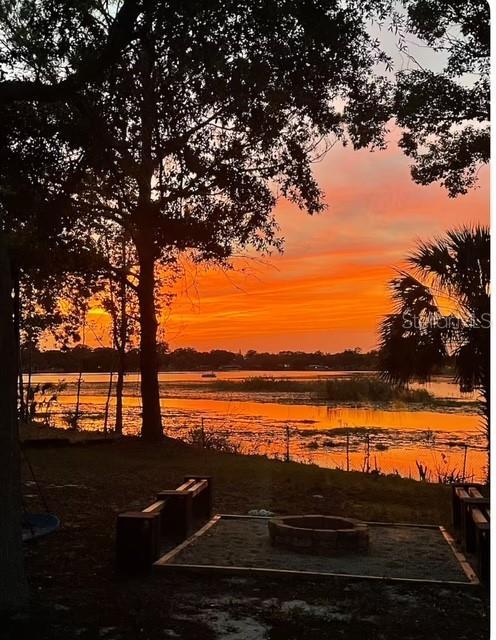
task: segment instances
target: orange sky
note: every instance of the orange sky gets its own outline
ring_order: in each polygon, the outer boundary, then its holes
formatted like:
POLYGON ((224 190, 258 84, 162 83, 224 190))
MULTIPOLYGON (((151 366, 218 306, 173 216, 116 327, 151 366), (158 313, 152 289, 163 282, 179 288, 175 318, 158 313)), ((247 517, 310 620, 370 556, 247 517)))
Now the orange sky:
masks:
MULTIPOLYGON (((393 128, 388 150, 372 152, 334 146, 324 159, 314 166, 314 172, 327 197, 328 211, 313 218, 286 202, 280 202, 275 212, 285 240, 285 253, 258 261, 246 260, 236 263, 239 270, 228 273, 189 269, 177 288, 178 295, 169 313, 162 318, 161 334, 171 347, 192 346, 201 349, 223 348, 245 351, 250 348, 274 351, 288 349, 335 351, 350 347, 372 348, 376 346, 378 323, 390 307, 387 282, 418 239, 428 239, 457 225, 489 221, 489 172, 486 166, 480 173, 478 187, 465 196, 449 199, 445 190, 436 185, 425 187, 414 184, 410 177, 408 160, 396 146, 398 131, 393 128)), ((399 47, 394 32, 376 26, 371 26, 371 33, 380 40, 399 71, 409 68, 411 61, 399 47)), ((407 43, 419 64, 434 71, 442 70, 446 62, 446 52, 436 52, 412 36, 407 43)), ((98 327, 104 326, 100 317, 98 327)))
POLYGON ((370 152, 334 147, 323 161, 315 165, 315 174, 326 193, 328 210, 316 217, 310 217, 286 202, 279 203, 276 211, 282 234, 286 239, 284 255, 271 256, 260 261, 245 260, 237 265, 245 271, 224 273, 217 271, 188 271, 178 287, 178 296, 164 325, 170 347, 191 346, 203 349, 214 348, 272 350, 292 349, 334 351, 349 347, 373 348, 376 343, 378 322, 389 306, 387 283, 394 269, 419 238, 429 238, 461 223, 489 222, 488 171, 481 171, 479 187, 467 195, 451 200, 439 186, 422 187, 411 182, 407 160, 392 142, 388 151, 370 152))
POLYGON ((232 272, 188 268, 177 286, 177 297, 171 309, 162 319, 161 332, 171 347, 192 346, 201 349, 222 348, 245 351, 249 349, 276 351, 285 349, 335 351, 350 347, 372 348, 376 345, 378 322, 389 307, 387 284, 397 266, 419 238, 427 239, 461 223, 489 222, 489 203, 488 170, 481 171, 479 187, 467 194, 451 200, 439 186, 422 187, 411 182, 407 160, 392 141, 387 151, 369 152, 334 146, 324 160, 314 166, 315 174, 326 195, 329 210, 312 218, 287 202, 279 202, 276 213, 285 242, 285 255, 239 260, 232 272))

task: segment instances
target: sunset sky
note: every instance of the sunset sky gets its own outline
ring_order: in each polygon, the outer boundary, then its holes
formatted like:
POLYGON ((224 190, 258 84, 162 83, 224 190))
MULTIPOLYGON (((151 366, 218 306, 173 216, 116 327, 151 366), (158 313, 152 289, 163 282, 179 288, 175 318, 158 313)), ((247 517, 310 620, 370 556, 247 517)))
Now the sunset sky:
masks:
POLYGON ((425 187, 414 184, 410 178, 408 161, 397 148, 392 134, 389 150, 373 152, 334 147, 324 160, 314 166, 315 174, 326 194, 328 211, 312 218, 285 201, 278 204, 276 214, 285 242, 285 254, 263 258, 259 261, 249 259, 238 262, 238 270, 227 273, 189 269, 178 285, 178 295, 167 318, 163 320, 163 328, 171 348, 193 346, 200 349, 223 348, 234 350, 311 350, 336 351, 348 347, 373 348, 377 341, 377 327, 381 317, 389 308, 387 283, 418 238, 428 239, 454 226, 466 223, 489 222, 488 171, 481 171, 479 188, 452 200, 440 186, 425 187))
MULTIPOLYGON (((427 187, 414 184, 410 176, 408 160, 397 147, 399 131, 393 128, 386 151, 356 151, 336 145, 314 168, 314 173, 326 195, 328 210, 311 218, 289 202, 281 201, 275 210, 285 244, 284 254, 261 257, 254 256, 236 262, 234 271, 226 272, 187 267, 176 288, 176 298, 171 308, 161 317, 161 336, 173 348, 190 346, 200 349, 224 348, 232 350, 311 350, 334 351, 357 347, 367 350, 376 346, 378 325, 381 318, 390 308, 387 284, 417 240, 431 238, 459 224, 489 223, 489 172, 486 166, 480 171, 478 186, 466 195, 452 200, 441 186, 434 185, 427 187)), ((443 69, 444 55, 411 41, 417 61, 434 71, 443 69)), ((411 62, 396 48, 394 36, 386 30, 376 34, 393 59, 397 70, 407 68, 411 62)), ((95 318, 100 328, 105 324, 97 312, 95 318)))
MULTIPOLYGON (((409 174, 409 162, 396 147, 397 132, 391 134, 387 151, 361 151, 335 146, 322 161, 314 165, 314 173, 326 194, 327 210, 313 218, 286 201, 278 202, 276 215, 285 243, 284 255, 259 256, 255 254, 236 261, 232 271, 210 270, 185 263, 184 274, 176 285, 174 303, 161 316, 160 336, 173 348, 189 346, 202 350, 221 348, 237 351, 319 350, 332 352, 358 347, 367 350, 376 347, 378 323, 390 307, 387 284, 418 239, 429 239, 457 225, 489 222, 489 174, 487 166, 480 171, 478 186, 466 195, 453 199, 438 184, 426 187, 414 184, 409 174)), ((88 345, 108 343, 108 320, 95 308, 88 319, 92 329, 88 334, 88 345)))

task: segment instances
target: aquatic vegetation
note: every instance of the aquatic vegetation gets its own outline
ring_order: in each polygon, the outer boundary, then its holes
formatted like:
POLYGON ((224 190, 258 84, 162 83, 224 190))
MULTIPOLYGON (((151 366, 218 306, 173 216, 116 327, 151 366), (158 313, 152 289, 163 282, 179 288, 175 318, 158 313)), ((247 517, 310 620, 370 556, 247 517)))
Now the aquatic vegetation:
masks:
MULTIPOLYGON (((435 395, 432 404, 372 401, 330 402, 326 396, 326 380, 331 379, 351 383, 357 374, 322 377, 302 373, 301 377, 284 378, 282 373, 274 372, 262 380, 255 380, 257 386, 277 385, 278 391, 250 392, 239 388, 246 378, 231 378, 233 391, 217 391, 212 386, 224 381, 220 378, 206 382, 192 379, 164 381, 162 405, 167 426, 167 435, 194 443, 198 448, 207 445, 213 449, 228 450, 231 444, 241 453, 286 460, 288 456, 288 426, 290 431, 289 456, 291 460, 315 462, 324 467, 358 470, 364 468, 364 453, 369 448, 369 471, 380 466, 382 473, 389 473, 395 469, 404 476, 419 478, 415 460, 420 460, 429 467, 429 482, 437 482, 436 467, 442 451, 450 454, 450 467, 464 468, 464 456, 467 476, 482 477, 481 466, 484 456, 478 418, 459 395, 453 385, 445 384, 443 380, 433 382, 431 390, 435 395), (301 393, 279 391, 289 383, 290 388, 315 390, 301 393), (455 406, 446 408, 444 402, 454 390, 455 406), (211 441, 210 434, 228 438, 229 443, 211 441), (199 429, 204 421, 205 434, 189 432, 195 427, 199 429), (465 443, 469 449, 466 457, 463 448, 465 443)), ((104 376, 95 376, 82 383, 79 428, 95 430, 102 426, 108 383, 104 376)), ((141 408, 137 395, 137 381, 130 378, 126 381, 124 399, 124 420, 126 434, 137 434, 141 408)), ((69 427, 67 412, 75 408, 77 387, 75 374, 52 411, 54 426, 69 427)), ((256 379, 263 375, 257 372, 249 375, 256 379)), ((35 384, 46 381, 38 375, 35 384)))
POLYGON ((366 401, 379 402, 387 402, 398 401, 406 403, 415 403, 424 404, 436 402, 434 396, 425 389, 411 389, 391 384, 373 377, 352 377, 354 378, 332 379, 326 381, 326 388, 327 398, 334 402, 366 401))
POLYGON ((410 389, 391 384, 374 377, 361 376, 322 380, 297 380, 284 378, 257 376, 238 380, 216 380, 208 386, 213 390, 218 391, 259 392, 310 393, 312 397, 333 402, 396 402, 426 404, 432 404, 439 401, 425 389, 410 389))
POLYGON ((33 386, 29 382, 25 389, 24 408, 24 415, 21 415, 21 419, 27 423, 33 422, 39 418, 44 426, 53 426, 52 421, 52 411, 58 400, 59 394, 66 390, 67 385, 63 380, 57 383, 53 383, 47 382, 43 383, 39 383, 33 386))
POLYGON ((308 449, 315 449, 313 450, 319 449, 319 442, 315 440, 313 440, 306 445, 308 449))
POLYGON ((326 430, 326 432, 333 435, 354 435, 366 437, 368 435, 378 434, 383 433, 391 433, 391 430, 379 427, 351 426, 343 426, 341 427, 330 428, 326 430))

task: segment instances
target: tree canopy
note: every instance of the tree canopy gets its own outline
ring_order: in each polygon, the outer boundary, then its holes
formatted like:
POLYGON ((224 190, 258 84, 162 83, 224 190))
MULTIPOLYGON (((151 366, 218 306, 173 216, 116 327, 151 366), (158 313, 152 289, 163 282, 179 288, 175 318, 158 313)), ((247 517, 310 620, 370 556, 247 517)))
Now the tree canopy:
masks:
POLYGON ((385 58, 367 32, 362 13, 333 3, 284 1, 258 5, 252 2, 168 3, 146 8, 137 23, 135 39, 102 81, 80 93, 70 109, 78 121, 70 130, 68 145, 75 144, 87 167, 70 203, 78 219, 121 226, 135 246, 139 264, 137 291, 140 309, 144 433, 161 434, 156 355, 155 261, 171 259, 177 250, 194 249, 198 258, 225 261, 236 251, 248 246, 261 250, 280 246, 273 211, 277 198, 284 195, 310 214, 323 210, 322 194, 311 172, 311 162, 337 139, 351 138, 358 145, 379 143, 386 115, 382 110, 366 112, 366 105, 373 96, 376 104, 383 99, 383 84, 372 82, 374 66, 385 58))
MULTIPOLYGON (((400 145, 413 162, 412 177, 422 185, 440 181, 454 197, 475 184, 479 167, 488 160, 488 4, 477 0, 403 0, 399 15, 392 0, 197 0, 185 1, 0 0, 0 294, 0 345, 4 376, 0 389, 3 486, 9 489, 0 494, 3 517, 0 532, 9 566, 1 572, 5 589, 0 589, 0 609, 25 594, 18 523, 20 501, 16 439, 15 396, 16 348, 13 323, 11 266, 29 274, 31 291, 48 304, 68 274, 85 273, 84 285, 103 268, 123 282, 124 271, 98 251, 98 235, 128 238, 136 252, 139 272, 125 284, 138 294, 144 435, 156 440, 162 436, 158 382, 156 282, 156 262, 173 260, 178 251, 191 248, 199 259, 225 261, 245 246, 264 251, 281 246, 273 210, 278 198, 284 196, 312 215, 324 209, 323 197, 310 165, 338 140, 359 147, 383 147, 387 122, 394 118, 403 131, 400 145), (370 35, 370 19, 391 14, 401 47, 407 30, 447 57, 442 73, 420 67, 395 74, 379 42, 370 35)), ((476 345, 486 355, 486 334, 458 324, 468 347, 458 351, 461 380, 466 387, 486 384, 470 358, 476 345)), ((432 297, 407 280, 396 289, 405 304, 435 306, 432 297)), ((434 346, 433 362, 442 349, 440 333, 434 346)), ((450 249, 462 251, 462 233, 450 249)))
POLYGON ((3 197, 16 230, 47 230, 54 242, 85 252, 97 233, 125 235, 134 245, 140 267, 135 283, 128 283, 137 294, 140 306, 144 420, 155 434, 161 433, 156 358, 157 311, 155 301, 157 260, 172 261, 179 250, 193 249, 198 259, 224 261, 248 245, 263 251, 281 247, 273 210, 278 197, 288 198, 310 214, 323 210, 323 195, 313 176, 310 164, 338 140, 358 147, 383 147, 387 123, 393 116, 404 130, 400 144, 413 161, 412 176, 423 184, 438 180, 455 196, 474 184, 479 165, 487 160, 487 59, 485 16, 473 1, 460 11, 451 2, 404 0, 404 13, 398 13, 388 0, 364 3, 281 0, 263 4, 246 0, 149 3, 125 1, 121 4, 43 2, 36 4, 4 0, 0 7, 0 24, 5 35, 0 48, 5 83, 4 120, 3 154, 7 173, 17 166, 20 175, 5 175, 3 197), (395 74, 395 82, 382 71, 392 63, 369 31, 369 20, 390 15, 401 43, 406 29, 436 50, 446 52, 447 62, 442 74, 420 68, 395 74), (471 84, 464 79, 468 72, 480 74, 471 84), (459 29, 460 37, 452 37, 452 26, 459 29))
POLYGON ((69 100, 89 82, 98 80, 103 72, 115 63, 134 36, 137 17, 150 0, 123 0, 115 13, 101 12, 99 3, 85 0, 59 0, 33 3, 29 0, 0 0, 0 26, 4 37, 0 43, 1 78, 0 83, 0 103, 23 101, 55 102, 69 100))
POLYGON ((406 15, 399 28, 404 31, 402 37, 403 43, 408 32, 414 34, 445 59, 444 67, 440 73, 414 63, 413 69, 397 72, 392 111, 400 127, 405 128, 399 144, 407 156, 413 160, 412 178, 422 185, 438 182, 446 188, 450 196, 464 194, 475 185, 481 166, 489 162, 490 152, 489 110, 490 98, 489 72, 490 68, 490 36, 489 3, 478 0, 459 2, 455 0, 404 0, 406 15))

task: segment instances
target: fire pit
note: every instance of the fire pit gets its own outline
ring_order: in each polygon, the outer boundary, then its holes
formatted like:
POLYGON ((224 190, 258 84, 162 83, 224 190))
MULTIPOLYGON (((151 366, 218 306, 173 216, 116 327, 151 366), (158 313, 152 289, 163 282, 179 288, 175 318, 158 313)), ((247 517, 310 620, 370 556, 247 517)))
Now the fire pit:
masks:
POLYGON ((353 519, 330 516, 318 515, 306 515, 304 516, 289 516, 273 518, 268 522, 271 544, 303 553, 323 555, 329 556, 352 553, 367 553, 369 541, 368 525, 353 519))

